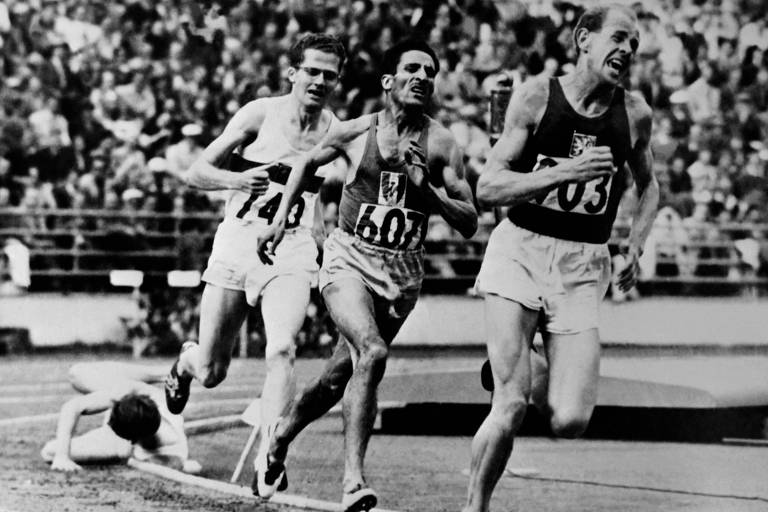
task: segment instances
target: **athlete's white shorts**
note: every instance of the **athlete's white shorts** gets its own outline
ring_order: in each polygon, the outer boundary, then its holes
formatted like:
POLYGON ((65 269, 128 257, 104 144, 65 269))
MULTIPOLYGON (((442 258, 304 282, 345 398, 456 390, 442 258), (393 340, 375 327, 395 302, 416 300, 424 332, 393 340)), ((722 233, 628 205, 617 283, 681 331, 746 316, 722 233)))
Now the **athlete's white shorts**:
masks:
POLYGON ((494 230, 489 239, 482 265, 475 284, 475 291, 481 294, 493 294, 519 303, 527 308, 543 312, 543 328, 548 332, 558 334, 572 334, 599 327, 599 307, 610 281, 610 258, 607 245, 569 241, 538 234, 522 228, 505 219, 494 230))
POLYGON ((227 289, 244 291, 249 305, 255 305, 267 284, 278 276, 296 275, 306 278, 310 286, 316 286, 317 282, 318 265, 317 260, 318 252, 316 243, 309 230, 301 229, 287 232, 277 249, 272 265, 262 263, 257 254, 258 235, 265 229, 263 222, 234 219, 225 219, 219 226, 215 235, 211 254, 208 261, 208 265, 202 277, 205 282, 227 289))
POLYGON ((321 290, 333 282, 347 278, 352 278, 360 281, 378 297, 389 302, 389 315, 394 318, 406 318, 417 302, 424 275, 423 249, 407 250, 394 250, 375 246, 337 228, 327 238, 324 245, 323 264, 320 271, 319 284, 321 290))

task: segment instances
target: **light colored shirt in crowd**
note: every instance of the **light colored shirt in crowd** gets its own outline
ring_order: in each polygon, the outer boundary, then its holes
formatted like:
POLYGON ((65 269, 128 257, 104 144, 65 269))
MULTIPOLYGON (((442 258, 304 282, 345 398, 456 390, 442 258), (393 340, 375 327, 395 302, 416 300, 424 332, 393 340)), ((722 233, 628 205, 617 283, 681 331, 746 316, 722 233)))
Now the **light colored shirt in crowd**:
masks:
POLYGON ((197 158, 201 155, 203 148, 198 145, 193 143, 187 139, 184 139, 178 143, 170 146, 166 149, 166 159, 168 164, 168 168, 171 173, 178 175, 186 171, 197 158))

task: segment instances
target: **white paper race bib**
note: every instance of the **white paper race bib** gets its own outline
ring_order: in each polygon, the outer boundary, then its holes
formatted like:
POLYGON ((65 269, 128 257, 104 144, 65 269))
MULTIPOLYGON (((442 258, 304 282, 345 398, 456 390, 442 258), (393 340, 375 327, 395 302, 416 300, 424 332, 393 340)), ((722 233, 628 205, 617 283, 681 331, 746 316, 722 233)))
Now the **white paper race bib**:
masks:
MULTIPOLYGON (((605 212, 608 202, 613 177, 609 175, 589 182, 563 184, 547 193, 531 200, 534 203, 546 208, 564 212, 569 212, 592 215, 599 215, 605 212)), ((554 166, 569 159, 562 157, 552 157, 539 154, 533 172, 554 166)))
POLYGON ((371 244, 391 249, 403 250, 418 248, 423 242, 427 229, 425 216, 420 212, 403 207, 361 203, 355 226, 355 235, 371 244))

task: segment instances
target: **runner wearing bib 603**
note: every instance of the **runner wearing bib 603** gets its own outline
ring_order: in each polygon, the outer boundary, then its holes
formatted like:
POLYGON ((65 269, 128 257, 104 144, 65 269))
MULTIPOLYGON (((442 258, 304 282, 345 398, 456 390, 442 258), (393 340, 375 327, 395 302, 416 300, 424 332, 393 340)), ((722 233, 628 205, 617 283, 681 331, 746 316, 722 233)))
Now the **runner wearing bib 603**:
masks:
POLYGON ((618 288, 627 290, 637 279, 637 261, 651 227, 658 202, 658 185, 653 174, 650 144, 652 113, 642 98, 626 92, 620 85, 627 74, 638 47, 637 17, 632 9, 616 5, 593 7, 584 13, 573 30, 578 57, 574 71, 553 79, 533 79, 515 89, 507 110, 503 133, 492 149, 477 184, 477 200, 486 207, 508 206, 507 217, 491 233, 475 287, 484 296, 487 324, 489 361, 481 372, 483 383, 493 391, 491 411, 473 438, 468 499, 462 512, 488 512, 493 490, 510 456, 514 438, 531 400, 547 415, 554 435, 574 438, 584 433, 597 400, 600 354, 598 326, 599 306, 608 285, 610 262, 607 244, 630 170, 639 196, 627 245, 627 266, 619 272, 618 288), (542 334, 546 361, 530 349, 537 330, 542 334))

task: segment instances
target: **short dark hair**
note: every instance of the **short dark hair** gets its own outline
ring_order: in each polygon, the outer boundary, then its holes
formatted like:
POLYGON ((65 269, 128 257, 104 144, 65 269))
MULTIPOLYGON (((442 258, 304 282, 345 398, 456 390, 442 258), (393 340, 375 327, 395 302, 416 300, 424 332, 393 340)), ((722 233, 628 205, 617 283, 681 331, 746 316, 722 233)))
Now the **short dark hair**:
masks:
POLYGON ((419 51, 428 54, 432 59, 435 66, 435 70, 438 71, 440 67, 439 60, 435 52, 424 40, 416 38, 407 38, 400 41, 385 51, 383 56, 382 71, 386 74, 394 74, 403 54, 409 51, 419 51))
POLYGON ((131 393, 118 400, 112 407, 108 423, 112 430, 121 438, 134 442, 154 434, 159 428, 161 421, 159 409, 153 400, 146 395, 131 393))
POLYGON ((583 28, 591 32, 599 32, 602 28, 604 22, 609 12, 616 9, 621 10, 637 19, 637 15, 633 9, 625 5, 616 3, 599 5, 586 10, 579 18, 573 32, 573 40, 577 55, 581 54, 577 39, 579 30, 583 28))
POLYGON ((339 71, 343 66, 346 59, 346 51, 339 39, 332 35, 320 33, 311 33, 300 38, 297 42, 293 44, 288 53, 290 64, 293 67, 298 67, 302 62, 305 56, 305 51, 311 49, 335 55, 339 58, 339 71))

